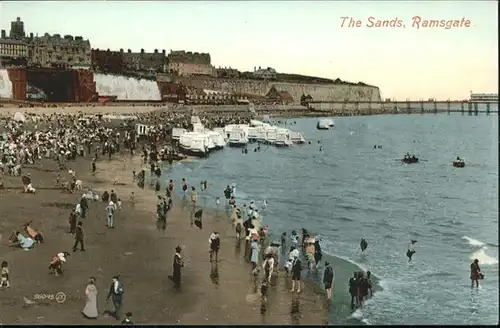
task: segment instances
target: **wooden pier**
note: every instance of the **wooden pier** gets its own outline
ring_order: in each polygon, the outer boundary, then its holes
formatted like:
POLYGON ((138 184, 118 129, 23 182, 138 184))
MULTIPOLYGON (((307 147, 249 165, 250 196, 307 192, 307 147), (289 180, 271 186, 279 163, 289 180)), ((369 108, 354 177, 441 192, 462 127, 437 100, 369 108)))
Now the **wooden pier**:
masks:
POLYGON ((358 112, 362 115, 367 115, 371 112, 378 114, 382 113, 389 114, 405 114, 450 113, 459 113, 471 115, 477 115, 482 112, 489 116, 492 113, 498 113, 498 104, 489 102, 472 102, 464 100, 457 100, 437 101, 433 100, 421 101, 416 101, 409 100, 405 101, 392 101, 370 102, 334 101, 311 101, 306 104, 309 108, 316 111, 335 112, 353 112, 354 116, 358 112))

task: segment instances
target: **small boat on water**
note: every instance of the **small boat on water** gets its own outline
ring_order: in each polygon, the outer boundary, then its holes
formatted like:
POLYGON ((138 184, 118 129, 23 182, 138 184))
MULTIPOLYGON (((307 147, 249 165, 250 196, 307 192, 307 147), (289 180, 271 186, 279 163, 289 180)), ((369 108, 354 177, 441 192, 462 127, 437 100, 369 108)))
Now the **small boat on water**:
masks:
POLYGON ((409 164, 418 163, 419 161, 419 159, 417 157, 413 156, 411 157, 406 157, 403 159, 401 159, 401 162, 405 164, 409 164))
POLYGON ((453 166, 459 168, 463 168, 465 166, 465 162, 463 161, 453 161, 453 166))
POLYGON ((330 125, 330 120, 326 119, 322 119, 318 121, 316 127, 319 130, 329 130, 331 126, 330 125))

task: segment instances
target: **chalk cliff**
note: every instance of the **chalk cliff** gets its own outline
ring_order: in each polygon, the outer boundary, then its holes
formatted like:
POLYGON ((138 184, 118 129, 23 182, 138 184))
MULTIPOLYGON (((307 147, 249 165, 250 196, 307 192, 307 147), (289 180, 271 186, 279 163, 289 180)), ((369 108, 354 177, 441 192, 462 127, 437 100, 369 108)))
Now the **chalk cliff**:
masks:
POLYGON ((324 101, 377 102, 381 102, 380 91, 378 87, 357 84, 353 85, 349 84, 303 84, 283 82, 269 81, 225 79, 220 79, 201 77, 192 77, 186 78, 178 76, 177 81, 186 85, 204 89, 246 94, 251 94, 261 96, 265 96, 273 85, 279 91, 287 91, 292 95, 295 104, 300 104, 300 98, 303 94, 312 96, 315 101, 324 101))

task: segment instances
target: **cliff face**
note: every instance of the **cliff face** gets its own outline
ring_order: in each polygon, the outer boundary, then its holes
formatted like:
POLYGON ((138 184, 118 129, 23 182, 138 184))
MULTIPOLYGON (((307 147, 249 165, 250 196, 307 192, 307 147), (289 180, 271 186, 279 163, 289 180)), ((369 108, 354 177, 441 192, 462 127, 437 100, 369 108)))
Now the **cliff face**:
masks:
POLYGON ((315 101, 331 101, 372 102, 381 102, 379 87, 360 85, 334 84, 301 84, 284 82, 266 81, 224 79, 220 79, 197 77, 191 77, 187 78, 179 77, 177 80, 185 85, 204 89, 256 95, 261 96, 265 96, 273 85, 279 91, 288 91, 292 96, 295 104, 300 104, 300 98, 303 94, 312 96, 315 101))

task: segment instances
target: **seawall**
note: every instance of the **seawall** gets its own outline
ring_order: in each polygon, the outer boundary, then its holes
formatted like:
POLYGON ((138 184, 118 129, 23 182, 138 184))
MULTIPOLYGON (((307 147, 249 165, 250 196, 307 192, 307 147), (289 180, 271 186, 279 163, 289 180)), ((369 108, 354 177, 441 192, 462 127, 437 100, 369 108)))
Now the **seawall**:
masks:
POLYGON ((261 96, 265 96, 273 85, 279 91, 288 91, 293 98, 295 104, 300 104, 300 99, 303 94, 312 96, 315 101, 340 101, 381 102, 380 91, 378 87, 362 85, 334 84, 304 84, 270 81, 243 80, 227 79, 220 79, 201 77, 179 77, 178 81, 186 85, 204 89, 256 95, 261 96))

